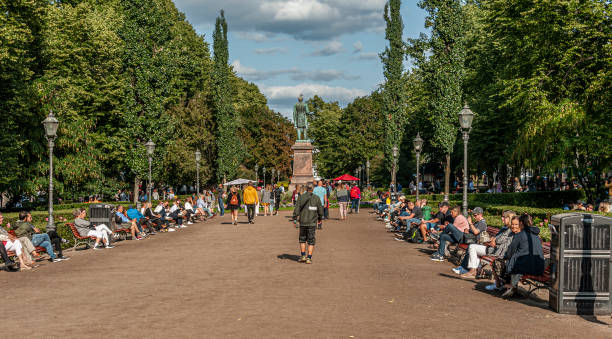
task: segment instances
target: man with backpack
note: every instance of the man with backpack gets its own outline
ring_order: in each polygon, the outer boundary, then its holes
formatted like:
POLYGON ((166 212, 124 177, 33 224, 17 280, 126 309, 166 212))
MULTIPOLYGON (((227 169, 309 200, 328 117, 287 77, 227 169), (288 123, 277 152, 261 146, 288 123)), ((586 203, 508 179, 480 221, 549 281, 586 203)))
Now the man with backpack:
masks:
POLYGON ((294 209, 292 221, 295 223, 299 220, 299 240, 301 253, 301 257, 297 262, 304 262, 307 264, 312 264, 312 255, 314 250, 316 226, 321 224, 323 216, 323 206, 319 197, 313 194, 313 185, 309 182, 307 185, 307 191, 299 196, 294 209), (306 256, 306 244, 308 244, 308 256, 306 256))

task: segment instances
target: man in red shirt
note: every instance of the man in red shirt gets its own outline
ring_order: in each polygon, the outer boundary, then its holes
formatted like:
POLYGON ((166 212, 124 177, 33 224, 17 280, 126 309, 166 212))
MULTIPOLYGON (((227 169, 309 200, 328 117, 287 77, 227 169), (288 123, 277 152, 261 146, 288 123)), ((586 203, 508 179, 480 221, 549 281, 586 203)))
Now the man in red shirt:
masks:
POLYGON ((356 185, 351 188, 350 192, 350 196, 352 201, 351 210, 349 213, 353 213, 354 210, 358 215, 359 210, 359 206, 361 195, 360 189, 359 189, 358 185, 356 185))

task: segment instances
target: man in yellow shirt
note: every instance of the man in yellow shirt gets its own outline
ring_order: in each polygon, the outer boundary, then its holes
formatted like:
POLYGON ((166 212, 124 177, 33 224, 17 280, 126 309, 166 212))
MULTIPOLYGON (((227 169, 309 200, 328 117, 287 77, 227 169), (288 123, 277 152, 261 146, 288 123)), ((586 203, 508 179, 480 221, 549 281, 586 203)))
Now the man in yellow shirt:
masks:
POLYGON ((253 187, 251 182, 249 182, 247 187, 244 189, 243 196, 243 200, 247 208, 247 212, 248 220, 250 224, 254 224, 253 220, 255 212, 255 207, 259 200, 257 190, 253 187))

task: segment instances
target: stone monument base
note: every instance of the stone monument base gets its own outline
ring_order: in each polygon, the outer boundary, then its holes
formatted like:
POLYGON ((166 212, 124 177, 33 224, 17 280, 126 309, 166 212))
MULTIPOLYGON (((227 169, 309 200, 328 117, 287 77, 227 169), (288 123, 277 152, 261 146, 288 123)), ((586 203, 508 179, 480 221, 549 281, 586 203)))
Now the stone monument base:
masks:
POLYGON ((314 180, 312 161, 312 155, 313 147, 310 142, 298 141, 292 146, 293 154, 293 175, 288 190, 293 191, 297 185, 303 185, 314 180))

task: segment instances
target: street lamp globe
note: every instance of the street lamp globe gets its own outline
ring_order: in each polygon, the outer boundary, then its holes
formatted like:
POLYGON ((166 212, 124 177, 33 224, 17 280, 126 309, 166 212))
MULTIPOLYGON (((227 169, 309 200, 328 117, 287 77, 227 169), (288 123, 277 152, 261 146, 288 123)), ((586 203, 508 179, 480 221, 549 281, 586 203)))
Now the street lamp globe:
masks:
POLYGON ((201 159, 201 153, 198 148, 195 153, 195 158, 198 163, 201 159))
POLYGON ((420 133, 417 133, 417 135, 413 142, 414 142, 415 153, 416 152, 421 152, 423 145, 424 141, 423 140, 420 136, 420 133))
POLYGON ((392 149, 392 153, 394 158, 397 158, 398 157, 398 153, 399 151, 397 146, 395 144, 392 149))
POLYGON ((463 108, 459 113, 459 120, 461 128, 466 130, 471 128, 472 123, 474 115, 474 114, 466 103, 463 108))
POLYGON ((56 139, 59 122, 55 117, 52 111, 51 111, 46 119, 42 122, 44 127, 45 131, 46 138, 51 140, 56 139))
POLYGON ((146 144, 145 142, 145 146, 147 154, 147 155, 152 156, 154 152, 155 148, 155 144, 150 138, 149 140, 146 144))

